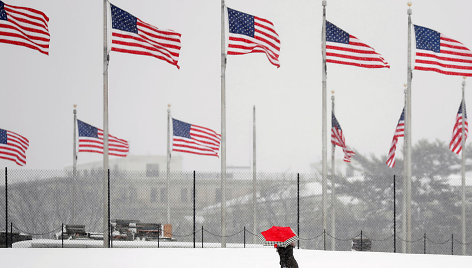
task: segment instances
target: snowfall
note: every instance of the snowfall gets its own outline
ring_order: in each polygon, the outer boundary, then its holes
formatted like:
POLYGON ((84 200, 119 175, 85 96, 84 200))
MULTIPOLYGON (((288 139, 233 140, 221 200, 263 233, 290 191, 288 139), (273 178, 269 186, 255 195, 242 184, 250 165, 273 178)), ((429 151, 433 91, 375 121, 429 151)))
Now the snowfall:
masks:
MULTIPOLYGON (((99 267, 127 268, 162 267, 216 267, 220 268, 263 267, 280 267, 278 254, 274 248, 258 246, 257 248, 241 248, 242 245, 230 245, 226 248, 215 248, 216 244, 205 244, 205 248, 188 248, 167 248, 165 243, 161 244, 161 248, 148 248, 146 243, 138 244, 115 243, 112 249, 98 248, 100 244, 78 244, 71 244, 72 241, 65 241, 65 246, 82 246, 83 248, 18 248, 26 246, 34 246, 30 244, 14 244, 14 248, 0 249, 0 267, 12 268, 39 267, 72 267, 90 268, 99 267), (142 246, 139 248, 125 248, 130 246, 142 246), (238 246, 238 249, 231 246, 238 246)), ((367 252, 341 252, 295 249, 294 255, 300 267, 338 267, 351 268, 358 267, 362 268, 419 267, 437 268, 454 267, 472 267, 472 256, 431 255, 367 252)), ((51 247, 61 247, 61 241, 54 242, 51 247)), ((36 243, 37 247, 42 246, 36 243)))

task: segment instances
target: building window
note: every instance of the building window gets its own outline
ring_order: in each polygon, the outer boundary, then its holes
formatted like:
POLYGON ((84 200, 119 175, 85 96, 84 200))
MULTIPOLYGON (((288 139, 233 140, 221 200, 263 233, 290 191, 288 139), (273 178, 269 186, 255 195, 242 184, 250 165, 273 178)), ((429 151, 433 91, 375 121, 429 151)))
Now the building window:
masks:
POLYGON ((150 197, 150 201, 153 203, 157 202, 157 189, 155 188, 151 188, 150 197))
POLYGON ((182 190, 181 188, 181 202, 187 202, 188 200, 188 190, 187 188, 183 188, 182 190))
POLYGON ((155 177, 159 176, 159 165, 157 164, 146 164, 146 176, 149 177, 155 177))
POLYGON ((167 202, 167 189, 165 188, 161 188, 160 191, 160 198, 161 202, 167 202))

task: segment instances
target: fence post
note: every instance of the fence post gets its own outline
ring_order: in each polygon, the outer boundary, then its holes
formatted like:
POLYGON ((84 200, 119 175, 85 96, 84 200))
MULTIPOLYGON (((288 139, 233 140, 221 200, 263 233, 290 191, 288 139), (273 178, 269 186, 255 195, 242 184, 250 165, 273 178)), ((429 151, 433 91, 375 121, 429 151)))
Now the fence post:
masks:
POLYGON ((246 248, 246 228, 244 225, 244 233, 243 238, 244 248, 246 248))
POLYGON ((393 217, 394 235, 394 253, 396 253, 396 177, 397 176, 393 175, 393 217))
POLYGON ((196 173, 194 169, 193 174, 193 248, 197 247, 196 246, 196 173))
POLYGON ((8 179, 7 167, 5 167, 5 248, 8 248, 8 210, 8 179))
POLYGON ((323 249, 326 250, 326 231, 327 230, 323 229, 323 249))
POLYGON ((201 231, 201 236, 202 248, 204 248, 204 229, 202 224, 201 231))
POLYGON ((360 238, 361 246, 360 247, 360 251, 363 251, 363 233, 361 229, 360 238))
POLYGON ((13 222, 10 222, 10 235, 9 233, 10 237, 10 248, 12 248, 13 240, 13 222))
POLYGON ((426 254, 426 233, 424 233, 424 254, 426 254))
POLYGON ((158 235, 158 248, 160 248, 160 235, 158 235))
MULTIPOLYGON (((301 174, 297 173, 297 233, 300 237, 300 175, 301 174)), ((300 246, 300 240, 298 240, 297 243, 297 247, 299 250, 300 246)))
POLYGON ((451 247, 451 254, 454 255, 454 236, 452 233, 451 238, 451 244, 452 242, 451 247))
POLYGON ((64 228, 64 224, 62 222, 61 225, 61 245, 63 249, 64 247, 64 231, 63 233, 64 228))

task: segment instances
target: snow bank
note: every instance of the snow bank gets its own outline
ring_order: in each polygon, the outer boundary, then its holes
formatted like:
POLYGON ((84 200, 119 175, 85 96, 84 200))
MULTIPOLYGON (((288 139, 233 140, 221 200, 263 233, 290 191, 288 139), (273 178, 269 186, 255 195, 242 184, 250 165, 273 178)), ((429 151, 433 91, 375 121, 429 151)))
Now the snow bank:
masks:
MULTIPOLYGON (((264 267, 278 267, 278 256, 274 248, 203 248, 190 249, 186 248, 153 248, 125 249, 121 248, 105 249, 92 248, 84 249, 0 249, 0 257, 2 261, 2 267, 16 268, 31 267, 63 267, 78 268, 111 267, 116 268, 177 267, 213 267, 217 268, 264 267)), ((421 267, 436 268, 452 267, 456 268, 463 267, 469 267, 472 262, 472 256, 421 255, 365 252, 336 252, 295 249, 293 254, 301 267, 349 267, 376 268, 421 267)))

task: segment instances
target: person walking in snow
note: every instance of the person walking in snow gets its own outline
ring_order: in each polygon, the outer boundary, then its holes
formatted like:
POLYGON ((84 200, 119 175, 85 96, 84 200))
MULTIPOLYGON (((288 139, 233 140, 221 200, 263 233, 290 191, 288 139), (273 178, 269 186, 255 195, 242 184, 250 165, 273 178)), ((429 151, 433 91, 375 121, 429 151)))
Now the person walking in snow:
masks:
POLYGON ((281 268, 298 268, 298 264, 294 257, 293 253, 294 243, 291 243, 291 244, 285 247, 278 247, 276 244, 277 248, 277 251, 280 257, 280 262, 281 268))

